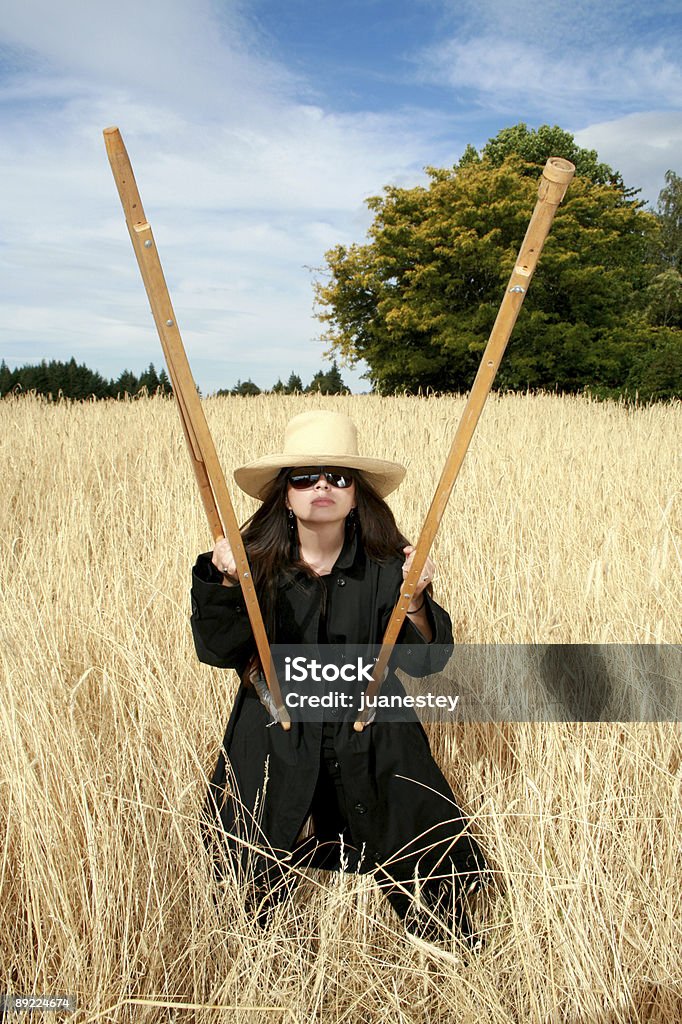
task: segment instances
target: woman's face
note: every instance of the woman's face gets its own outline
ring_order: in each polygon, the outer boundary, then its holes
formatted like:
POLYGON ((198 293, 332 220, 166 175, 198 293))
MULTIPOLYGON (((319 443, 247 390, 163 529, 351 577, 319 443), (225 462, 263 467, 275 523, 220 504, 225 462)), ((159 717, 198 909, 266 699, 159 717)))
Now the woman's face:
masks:
MULTIPOLYGON (((307 525, 335 523, 343 523, 351 510, 356 506, 355 487, 354 481, 347 487, 339 487, 328 481, 321 472, 315 482, 303 489, 296 489, 289 484, 287 488, 287 507, 292 510, 297 520, 307 525)), ((305 468, 294 472, 302 474, 306 472, 305 468)))

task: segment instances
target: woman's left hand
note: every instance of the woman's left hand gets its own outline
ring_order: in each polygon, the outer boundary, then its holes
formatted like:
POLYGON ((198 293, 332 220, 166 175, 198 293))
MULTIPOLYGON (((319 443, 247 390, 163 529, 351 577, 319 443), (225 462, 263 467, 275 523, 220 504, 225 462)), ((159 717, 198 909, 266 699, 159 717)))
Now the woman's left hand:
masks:
MULTIPOLYGON (((431 558, 427 557, 422 573, 415 587, 414 597, 412 603, 415 603, 415 601, 422 592, 433 580, 435 573, 435 565, 431 558)), ((414 559, 415 547, 411 545, 407 545, 403 550, 406 556, 406 560, 403 569, 403 576, 407 575, 414 559)))

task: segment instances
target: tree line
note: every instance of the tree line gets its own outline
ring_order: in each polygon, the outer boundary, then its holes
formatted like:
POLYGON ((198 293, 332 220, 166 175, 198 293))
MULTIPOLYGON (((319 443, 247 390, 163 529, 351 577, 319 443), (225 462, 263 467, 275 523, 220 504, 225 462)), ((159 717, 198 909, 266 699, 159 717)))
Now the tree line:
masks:
POLYGON ((163 368, 157 373, 153 363, 139 376, 126 369, 115 379, 108 380, 84 364, 77 364, 74 357, 66 362, 55 360, 48 362, 44 360, 35 365, 27 364, 10 371, 4 360, 0 364, 0 397, 12 393, 35 393, 57 399, 61 397, 77 400, 133 397, 144 392, 151 394, 172 394, 172 387, 166 372, 163 368))
MULTIPOLYGON (((270 390, 273 394, 292 394, 319 393, 327 395, 348 394, 350 390, 343 381, 336 359, 332 365, 331 369, 326 372, 321 370, 316 373, 308 385, 304 386, 301 377, 293 371, 285 384, 280 377, 270 390)), ((261 394, 262 390, 254 383, 249 378, 246 382, 238 381, 236 386, 229 390, 218 390, 216 395, 236 395, 249 396, 261 394)))
MULTIPOLYGON (((106 380, 101 374, 72 359, 67 362, 47 361, 10 370, 4 360, 0 363, 0 397, 10 394, 35 393, 56 399, 63 398, 76 400, 97 399, 122 399, 143 394, 172 394, 172 386, 164 368, 157 373, 153 363, 138 377, 132 371, 124 370, 116 379, 106 380)), ((292 371, 286 383, 278 379, 271 389, 271 393, 286 394, 305 393, 340 394, 349 393, 335 360, 330 370, 317 372, 305 387, 300 376, 292 371)), ((251 379, 244 382, 238 381, 234 388, 217 390, 216 395, 256 395, 263 392, 251 379)))
MULTIPOLYGON (((428 184, 411 188, 389 186, 367 203, 374 216, 366 244, 337 245, 325 254, 326 275, 315 283, 316 312, 329 347, 325 355, 351 366, 364 359, 371 389, 383 394, 426 391, 465 392, 471 386, 537 197, 537 182, 548 156, 566 157, 576 165, 576 175, 557 214, 494 385, 501 390, 544 389, 570 393, 588 391, 598 397, 636 397, 646 401, 682 397, 682 177, 668 169, 656 210, 648 210, 619 172, 599 160, 597 152, 579 147, 571 134, 554 125, 531 130, 523 123, 502 130, 479 151, 469 145, 453 168, 427 168, 428 184)), ((152 364, 139 378, 127 370, 111 382, 73 360, 11 370, 0 365, 0 395, 18 389, 73 398, 105 398, 172 390, 164 370, 157 375, 152 364)), ((296 373, 274 383, 271 392, 339 394, 346 390, 336 360, 329 371, 320 370, 306 387, 296 373)), ((217 394, 254 395, 262 391, 250 378, 217 394)))
POLYGON ((337 355, 350 366, 364 358, 373 389, 382 393, 425 390, 466 391, 471 386, 536 200, 538 179, 549 155, 568 158, 578 171, 559 210, 495 382, 501 390, 545 389, 571 393, 588 390, 598 397, 638 396, 645 400, 682 396, 682 178, 669 170, 655 211, 646 209, 636 190, 626 187, 620 172, 599 161, 596 151, 579 148, 571 134, 554 125, 532 130, 521 124, 502 131, 479 152, 471 145, 451 169, 427 168, 429 184, 412 188, 386 186, 382 195, 367 200, 374 217, 366 244, 338 245, 326 253, 326 276, 316 282, 316 315, 323 324, 328 356, 337 355))

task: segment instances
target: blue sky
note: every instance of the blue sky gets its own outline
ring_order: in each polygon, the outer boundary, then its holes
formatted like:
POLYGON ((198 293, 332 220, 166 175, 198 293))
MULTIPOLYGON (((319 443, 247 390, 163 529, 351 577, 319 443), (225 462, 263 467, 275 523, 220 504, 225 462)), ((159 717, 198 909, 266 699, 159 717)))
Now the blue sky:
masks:
MULTIPOLYGON (((12 365, 73 356, 108 376, 163 361, 102 144, 101 129, 116 123, 127 144, 149 220, 152 224, 194 375, 205 393, 250 377, 263 388, 294 370, 307 382, 325 362, 313 309, 312 281, 331 245, 363 240, 370 220, 363 201, 390 183, 410 186, 424 181, 424 166, 451 166, 470 142, 478 147, 503 127, 520 122, 558 124, 620 171, 654 205, 667 168, 682 173, 682 6, 678 0, 566 2, 425 0, 240 0, 24 0, 5 5, 0 23, 0 356, 12 365)), ((359 370, 341 370, 355 391, 366 388, 359 370)))

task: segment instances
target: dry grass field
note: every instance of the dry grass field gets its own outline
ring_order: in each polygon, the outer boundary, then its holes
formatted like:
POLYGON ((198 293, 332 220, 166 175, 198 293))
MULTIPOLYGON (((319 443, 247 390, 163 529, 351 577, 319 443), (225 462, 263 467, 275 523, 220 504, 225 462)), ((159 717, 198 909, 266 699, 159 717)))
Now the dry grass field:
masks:
MULTIPOLYGON (((0 795, 0 993, 76 993, 75 1022, 355 1022, 408 1024, 672 1022, 682 1020, 682 741, 678 724, 526 724, 430 726, 433 749, 506 888, 487 910, 487 946, 478 956, 445 962, 408 945, 397 920, 367 878, 310 874, 264 933, 245 915, 239 891, 220 893, 217 912, 196 819, 230 709, 235 678, 197 663, 189 627, 189 572, 197 553, 211 546, 173 403, 158 398, 115 404, 50 404, 29 398, 0 401, 1 494, 0 795)), ((491 397, 459 478, 436 546, 437 598, 450 610, 460 642, 680 643, 682 616, 682 408, 679 404, 635 409, 551 396, 491 397)), ((364 452, 408 462, 408 479, 390 500, 405 534, 415 538, 464 402, 458 399, 260 397, 212 399, 205 406, 227 476, 236 465, 278 446, 286 419, 311 405, 342 409, 356 418, 364 452)), ((237 515, 245 519, 254 503, 234 489, 237 515)))

